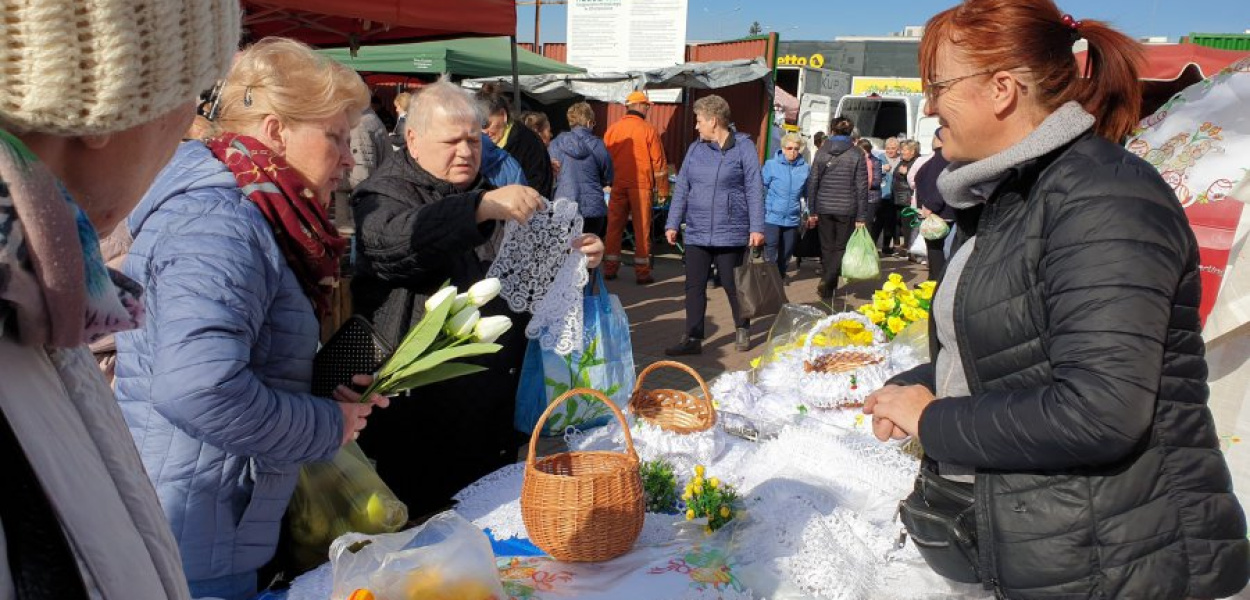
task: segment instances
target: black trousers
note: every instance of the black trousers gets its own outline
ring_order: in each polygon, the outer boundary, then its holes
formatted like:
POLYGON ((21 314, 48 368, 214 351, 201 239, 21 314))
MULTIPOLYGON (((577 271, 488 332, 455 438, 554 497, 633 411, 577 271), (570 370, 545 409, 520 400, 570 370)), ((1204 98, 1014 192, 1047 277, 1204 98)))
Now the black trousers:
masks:
MULTIPOLYGON (((944 251, 946 242, 946 238, 935 240, 925 239, 927 254, 927 258, 929 274, 929 280, 935 281, 939 281, 943 274, 947 261, 944 251)), ((947 235, 955 235, 953 231, 947 235)))
POLYGON ((734 269, 743 264, 746 246, 716 247, 686 245, 685 250, 685 290, 686 334, 690 339, 705 340, 705 318, 707 299, 707 285, 711 266, 715 265, 722 286, 727 294, 736 328, 745 328, 749 326, 749 320, 741 318, 734 278, 734 269))
POLYGON ((583 233, 594 234, 605 240, 607 228, 607 216, 603 217, 584 217, 583 233))
POLYGON ((837 281, 840 275, 842 261, 848 242, 855 228, 855 217, 838 215, 820 215, 818 226, 821 244, 822 282, 826 289, 831 293, 837 288, 837 281))
POLYGON ((898 222, 898 211, 892 202, 883 201, 878 204, 870 230, 874 241, 880 239, 880 246, 882 253, 888 253, 893 244, 898 222))

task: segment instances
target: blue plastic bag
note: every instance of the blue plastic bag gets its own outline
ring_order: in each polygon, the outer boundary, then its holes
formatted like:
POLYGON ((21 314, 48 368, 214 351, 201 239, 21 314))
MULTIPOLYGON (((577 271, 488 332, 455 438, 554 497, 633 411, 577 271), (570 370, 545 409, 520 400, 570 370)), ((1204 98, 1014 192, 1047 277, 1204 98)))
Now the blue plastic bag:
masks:
MULTIPOLYGON (((633 390, 635 374, 628 318, 617 297, 608 294, 601 272, 596 270, 595 276, 587 286, 583 301, 584 317, 584 348, 563 357, 550 350, 543 350, 537 341, 531 340, 527 349, 516 399, 514 426, 522 432, 530 433, 548 404, 570 389, 587 388, 600 391, 619 407, 626 406, 633 390)), ((578 396, 569 399, 548 418, 540 435, 549 436, 562 435, 570 427, 582 430, 606 424, 612 417, 611 410, 599 401, 578 396)))

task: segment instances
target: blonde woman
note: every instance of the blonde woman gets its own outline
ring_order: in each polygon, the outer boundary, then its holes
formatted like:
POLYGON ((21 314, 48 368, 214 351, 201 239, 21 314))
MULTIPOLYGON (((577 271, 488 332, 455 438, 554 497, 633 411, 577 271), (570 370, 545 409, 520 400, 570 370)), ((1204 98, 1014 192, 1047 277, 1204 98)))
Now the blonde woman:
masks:
POLYGON ((578 102, 567 109, 567 117, 571 130, 560 134, 549 146, 550 157, 562 165, 557 181, 555 197, 576 200, 584 222, 584 232, 602 236, 606 234, 607 224, 607 207, 604 190, 610 188, 614 174, 611 158, 602 139, 594 135, 592 130, 595 125, 594 111, 587 102, 578 102))
POLYGON ((764 232, 765 236, 765 257, 775 261, 784 280, 789 259, 794 254, 799 232, 800 218, 802 214, 810 165, 803 156, 803 140, 799 134, 791 132, 782 137, 781 147, 773 158, 765 162, 762 173, 765 196, 764 232))
POLYGON ((243 600, 257 593, 257 570, 274 555, 280 524, 302 463, 328 459, 363 428, 373 406, 386 406, 385 398, 361 403, 358 395, 342 386, 329 399, 310 395, 312 360, 318 344, 319 316, 325 314, 346 244, 326 217, 325 204, 351 165, 349 132, 370 98, 358 75, 288 39, 265 39, 239 54, 223 86, 219 122, 222 135, 209 141, 184 143, 124 225, 134 239, 124 271, 146 286, 148 319, 142 329, 117 336, 116 392, 125 417, 177 539, 192 596, 243 600))

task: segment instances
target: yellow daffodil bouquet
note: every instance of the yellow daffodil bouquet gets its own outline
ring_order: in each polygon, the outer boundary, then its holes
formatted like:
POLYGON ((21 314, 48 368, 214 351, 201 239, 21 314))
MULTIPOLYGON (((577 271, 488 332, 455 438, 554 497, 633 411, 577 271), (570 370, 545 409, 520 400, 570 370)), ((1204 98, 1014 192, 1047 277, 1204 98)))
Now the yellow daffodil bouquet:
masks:
POLYGON ((425 315, 407 334, 395 352, 374 376, 374 381, 361 398, 368 398, 372 394, 389 396, 430 384, 487 370, 484 366, 452 361, 498 352, 501 348, 495 341, 512 327, 512 321, 506 316, 481 317, 479 309, 500 294, 501 286, 499 279, 490 278, 477 283, 461 294, 455 286, 446 285, 425 302, 425 315))
POLYGON ((732 486, 724 484, 715 477, 705 478, 706 472, 704 465, 695 465, 694 470, 695 478, 688 483, 681 497, 686 507, 685 516, 687 521, 703 518, 707 519, 705 533, 713 533, 733 520, 738 511, 738 494, 732 486))
POLYGON ((874 292, 872 303, 861 306, 858 312, 883 329, 887 337, 891 340, 909 325, 914 322, 928 319, 936 282, 928 281, 922 283, 914 289, 908 287, 900 274, 891 274, 881 289, 874 292))

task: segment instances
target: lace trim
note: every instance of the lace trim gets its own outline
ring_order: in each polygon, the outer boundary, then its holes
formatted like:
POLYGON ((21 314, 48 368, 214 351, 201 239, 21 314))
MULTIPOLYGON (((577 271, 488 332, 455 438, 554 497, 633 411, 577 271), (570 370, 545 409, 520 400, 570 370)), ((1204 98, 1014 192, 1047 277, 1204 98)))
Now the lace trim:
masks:
POLYGON ((583 222, 576 203, 564 198, 550 203, 548 210, 535 213, 527 223, 509 222, 494 262, 488 272, 488 276, 499 278, 502 286, 501 295, 514 312, 530 312, 533 316, 526 330, 526 337, 539 341, 542 348, 565 356, 583 347, 583 324, 582 291, 588 280, 586 256, 572 249, 572 240, 582 232, 583 222))

